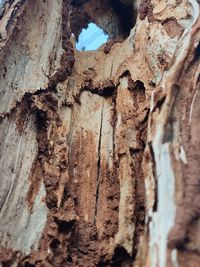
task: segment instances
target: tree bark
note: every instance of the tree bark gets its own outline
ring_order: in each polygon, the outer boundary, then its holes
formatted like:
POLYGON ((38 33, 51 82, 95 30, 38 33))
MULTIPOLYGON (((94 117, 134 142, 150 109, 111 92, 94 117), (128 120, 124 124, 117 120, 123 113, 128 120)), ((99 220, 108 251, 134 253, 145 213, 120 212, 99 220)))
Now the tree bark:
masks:
POLYGON ((200 50, 199 41, 200 31, 199 2, 195 0, 170 1, 158 0, 127 1, 123 0, 83 1, 53 0, 9 0, 1 2, 0 17, 0 149, 1 153, 0 158, 0 266, 68 266, 93 267, 97 266, 172 267, 200 267, 200 163, 199 90, 200 84, 199 73, 200 50), (76 51, 74 39, 89 22, 94 22, 106 31, 111 39, 95 51, 76 51))

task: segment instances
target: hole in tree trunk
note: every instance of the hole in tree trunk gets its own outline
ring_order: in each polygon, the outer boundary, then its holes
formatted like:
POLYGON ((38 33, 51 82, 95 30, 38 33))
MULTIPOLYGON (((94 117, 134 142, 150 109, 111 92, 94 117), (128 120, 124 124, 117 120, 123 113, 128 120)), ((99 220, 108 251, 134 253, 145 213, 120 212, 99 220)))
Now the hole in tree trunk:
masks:
POLYGON ((99 48, 102 44, 106 43, 108 39, 108 35, 100 28, 95 24, 93 23, 89 23, 87 27, 87 29, 83 29, 80 34, 78 38, 78 42, 76 44, 76 49, 80 51, 91 50, 95 50, 99 48))
POLYGON ((77 46, 76 46, 78 50, 93 50, 97 49, 100 45, 104 43, 108 40, 122 40, 129 36, 130 31, 133 27, 135 23, 136 15, 136 10, 135 5, 133 1, 125 0, 104 0, 100 1, 92 0, 86 0, 80 1, 74 0, 71 4, 70 26, 72 32, 75 36, 77 42, 77 46), (90 29, 97 27, 99 28, 99 32, 98 30, 94 32, 94 36, 90 38, 90 29), (97 38, 98 36, 99 42, 95 47, 94 43, 98 41, 97 38), (102 40, 100 43, 100 38, 102 40))

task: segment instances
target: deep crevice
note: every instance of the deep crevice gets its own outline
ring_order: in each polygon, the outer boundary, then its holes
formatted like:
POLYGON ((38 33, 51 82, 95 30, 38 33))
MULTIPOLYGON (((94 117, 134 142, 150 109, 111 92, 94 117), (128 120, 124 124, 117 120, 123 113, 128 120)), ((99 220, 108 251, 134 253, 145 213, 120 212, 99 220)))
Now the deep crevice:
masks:
POLYGON ((101 116, 101 121, 99 135, 98 149, 98 153, 97 170, 97 175, 96 183, 97 185, 96 190, 96 194, 95 211, 94 220, 94 224, 96 224, 96 220, 98 207, 99 194, 100 182, 101 168, 101 151, 102 135, 103 119, 104 103, 104 101, 102 105, 101 116))
POLYGON ((123 248, 123 247, 119 246, 115 248, 114 253, 112 260, 112 264, 111 266, 115 267, 119 267, 123 266, 121 264, 125 261, 131 260, 131 258, 127 251, 123 248))
POLYGON ((154 196, 155 202, 154 200, 153 211, 155 212, 157 211, 158 205, 158 181, 157 177, 156 164, 154 152, 152 145, 152 143, 150 142, 147 144, 148 146, 151 157, 151 159, 153 163, 153 175, 155 178, 154 182, 155 182, 154 196))

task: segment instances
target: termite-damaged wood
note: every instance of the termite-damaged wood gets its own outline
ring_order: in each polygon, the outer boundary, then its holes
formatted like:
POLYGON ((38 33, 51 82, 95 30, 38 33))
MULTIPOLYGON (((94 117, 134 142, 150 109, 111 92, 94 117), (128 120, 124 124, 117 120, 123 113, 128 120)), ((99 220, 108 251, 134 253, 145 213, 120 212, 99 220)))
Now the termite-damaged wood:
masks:
POLYGON ((0 83, 1 89, 0 164, 1 174, 0 197, 0 266, 75 266, 85 267, 106 266, 135 266, 139 267, 170 266, 196 267, 200 265, 199 220, 199 130, 198 122, 199 74, 199 4, 195 1, 182 1, 166 3, 166 1, 135 1, 133 7, 131 1, 70 1, 66 0, 50 1, 32 1, 10 0, 3 4, 0 21, 0 83), (96 51, 77 52, 74 47, 72 32, 77 36, 81 29, 92 20, 109 33, 111 40, 96 51), (75 19, 86 13, 85 20, 75 19), (118 12, 119 6, 123 12, 118 12))

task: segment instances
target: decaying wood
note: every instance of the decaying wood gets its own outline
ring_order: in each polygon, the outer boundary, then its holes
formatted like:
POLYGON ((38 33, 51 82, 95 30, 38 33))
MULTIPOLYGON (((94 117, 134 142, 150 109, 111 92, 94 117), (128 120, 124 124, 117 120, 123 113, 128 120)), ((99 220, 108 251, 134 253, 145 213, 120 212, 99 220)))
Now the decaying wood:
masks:
POLYGON ((199 2, 195 0, 168 1, 148 0, 137 1, 119 0, 114 1, 48 0, 9 0, 1 2, 0 21, 0 123, 0 166, 1 170, 0 197, 0 266, 70 266, 91 267, 95 266, 180 267, 200 267, 200 203, 199 152, 200 146, 199 69, 200 50, 199 43, 200 29, 199 2), (107 32, 111 39, 96 51, 75 51, 74 42, 83 27, 93 21, 107 32))

